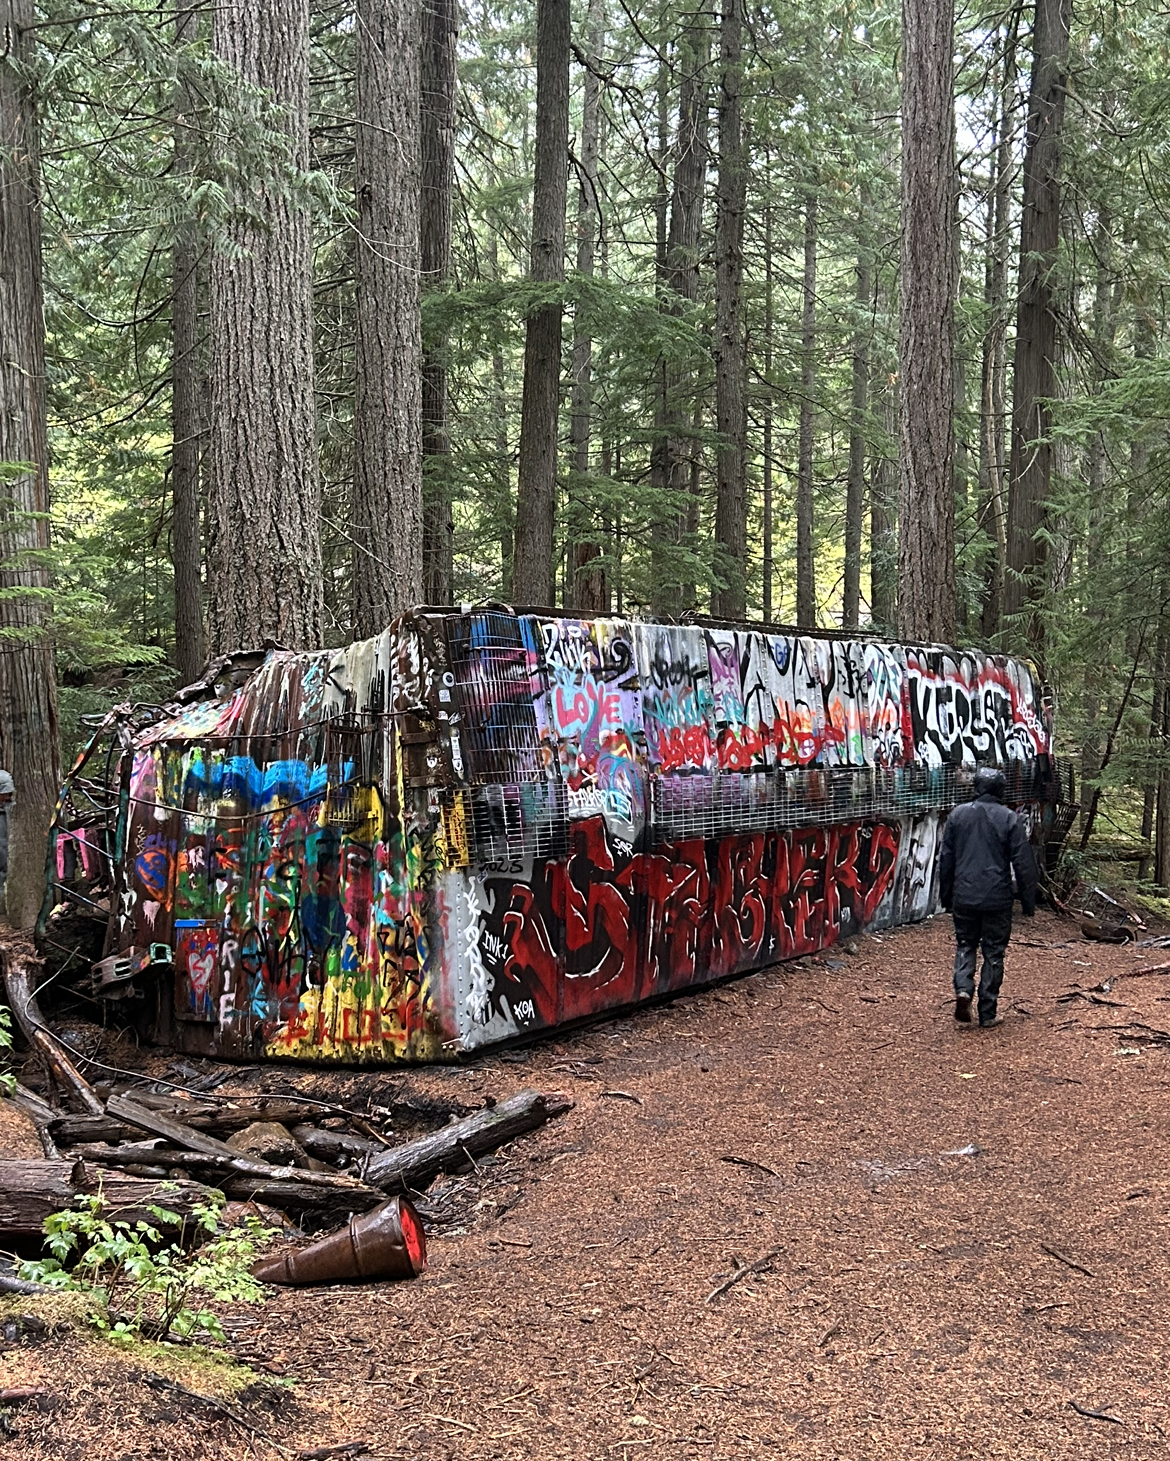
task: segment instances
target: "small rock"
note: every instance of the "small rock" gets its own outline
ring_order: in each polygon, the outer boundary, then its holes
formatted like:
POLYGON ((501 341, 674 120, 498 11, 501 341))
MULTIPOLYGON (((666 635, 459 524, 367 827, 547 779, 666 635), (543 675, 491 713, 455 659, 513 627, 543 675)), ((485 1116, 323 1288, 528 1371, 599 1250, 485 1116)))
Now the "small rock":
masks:
POLYGON ((858 942, 854 939, 851 939, 842 946, 844 952, 851 956, 857 955, 860 951, 858 942))
POLYGON ((283 1125, 273 1122, 255 1122, 228 1137, 227 1145, 244 1154, 256 1156, 277 1165, 306 1165, 306 1155, 303 1148, 283 1125))

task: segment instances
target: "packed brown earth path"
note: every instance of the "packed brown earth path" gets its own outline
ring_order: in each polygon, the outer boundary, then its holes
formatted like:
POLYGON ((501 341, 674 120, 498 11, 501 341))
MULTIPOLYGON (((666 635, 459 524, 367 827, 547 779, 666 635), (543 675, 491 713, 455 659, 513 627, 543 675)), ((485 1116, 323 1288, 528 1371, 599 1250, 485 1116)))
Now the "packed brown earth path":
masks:
MULTIPOLYGON (((282 1434, 286 1448, 360 1439, 377 1458, 589 1458, 1096 1458, 1164 1455, 1169 1429, 1166 1326, 1170 1048, 1128 1022, 1170 1032, 1170 976, 1116 977, 1170 958, 1170 952, 1084 943, 1074 923, 1044 914, 1016 925, 997 1031, 956 1026, 949 990, 950 928, 943 918, 700 993, 467 1067, 385 1076, 386 1084, 474 1103, 530 1085, 569 1092, 575 1109, 466 1178, 446 1179, 429 1201, 459 1215, 431 1237, 431 1269, 420 1282, 389 1286, 277 1292, 260 1314, 240 1312, 235 1332, 241 1353, 299 1379, 282 1434), (773 1256, 713 1298, 731 1274, 773 1256)), ((117 1448, 105 1447, 90 1409, 86 1458, 275 1455, 227 1421, 176 1415, 140 1389, 134 1415, 122 1400, 117 1448)), ((67 1408, 22 1420, 22 1457, 69 1455, 67 1408)), ((304 1090, 325 1076, 297 1073, 304 1090)))

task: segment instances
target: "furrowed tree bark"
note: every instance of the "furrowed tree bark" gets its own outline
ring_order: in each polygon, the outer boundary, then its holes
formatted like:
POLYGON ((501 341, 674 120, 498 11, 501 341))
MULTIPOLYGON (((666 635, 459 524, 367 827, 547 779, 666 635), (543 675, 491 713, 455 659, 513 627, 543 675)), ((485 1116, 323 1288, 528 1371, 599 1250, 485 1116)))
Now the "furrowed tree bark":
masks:
MULTIPOLYGON (((871 466, 870 519, 870 585, 871 619, 874 627, 892 634, 896 627, 897 548, 897 493, 896 462, 884 449, 877 452, 871 466)), ((885 378, 874 411, 880 416, 885 439, 896 444, 898 420, 896 380, 885 378)))
MULTIPOLYGON (((319 484, 314 385, 311 238, 307 210, 273 181, 265 179, 247 192, 248 208, 260 216, 261 227, 240 216, 227 226, 225 245, 212 256, 210 347, 212 389, 209 584, 209 624, 213 652, 226 652, 272 639, 293 649, 317 645, 322 638, 322 582, 319 484)), ((219 60, 245 83, 265 89, 282 113, 270 123, 286 130, 293 165, 304 169, 308 158, 308 0, 225 0, 214 9, 213 38, 219 60)))
MULTIPOLYGON (((1082 792, 1095 791, 1103 753, 1103 720, 1112 674, 1105 667, 1111 656, 1101 600, 1092 594, 1084 610, 1086 626, 1094 628, 1098 636, 1090 645, 1085 661, 1082 706, 1081 778, 1082 792)), ((1107 202, 1098 202, 1093 242, 1097 273, 1092 312, 1092 361, 1090 369, 1093 392, 1099 395, 1112 372, 1112 358, 1115 332, 1112 210, 1107 202)), ((1087 529, 1083 545, 1083 565, 1090 577, 1100 569, 1108 548, 1109 468, 1108 442, 1104 430, 1096 430, 1089 439, 1084 467, 1089 492, 1087 529)), ((1082 808, 1082 818, 1088 818, 1088 806, 1082 808)))
MULTIPOLYGON (((584 323, 574 330, 571 372, 572 385, 570 435, 577 517, 584 530, 572 546, 573 605, 583 614, 609 613, 609 594, 591 485, 592 335, 584 323)), ((596 242, 600 221, 598 179, 600 152, 600 86, 597 68, 604 40, 605 12, 603 0, 590 0, 588 27, 589 64, 585 71, 577 213, 577 242, 576 269, 579 276, 587 279, 594 275, 596 242)))
POLYGON ((376 635, 397 615, 423 600, 422 382, 423 376, 419 282, 419 0, 360 0, 357 11, 355 184, 357 197, 354 482, 351 502, 353 629, 358 638, 376 635))
POLYGON ((1005 440, 1007 347, 1006 343, 1009 210, 1013 178, 1010 115, 1016 76, 1016 42, 1020 11, 1014 10, 1006 32, 993 123, 992 175, 987 207, 985 278, 986 331, 984 336, 981 375, 979 474, 983 511, 982 524, 992 543, 985 563, 981 628, 985 638, 997 635, 1001 622, 1007 549, 1007 490, 1005 440))
MULTIPOLYGON (((196 221, 188 217, 179 223, 172 247, 172 543, 175 614, 175 659, 182 685, 196 681, 206 660, 203 623, 202 546, 200 515, 200 477, 202 452, 201 359, 198 313, 198 277, 199 243, 196 221)), ((196 102, 181 74, 175 97, 174 174, 179 177, 190 176, 193 170, 191 130, 196 124, 196 102)), ((198 38, 199 12, 180 2, 176 9, 175 38, 180 52, 198 38)))
POLYGON ((746 346, 743 315, 743 245, 747 187, 747 170, 741 97, 743 12, 741 0, 721 0, 720 41, 720 93, 718 119, 719 150, 715 252, 716 294, 714 357, 716 380, 716 424, 720 439, 717 452, 715 532, 718 572, 726 585, 712 593, 712 613, 727 618, 742 619, 746 612, 746 551, 747 505, 745 472, 746 404, 746 346))
POLYGON ((810 191, 804 199, 804 258, 801 348, 801 393, 798 434, 798 468, 796 510, 797 561, 797 624, 804 629, 816 626, 817 612, 814 551, 814 463, 816 364, 815 360, 818 227, 818 200, 815 191, 810 191))
POLYGON ((1051 487, 1050 402, 1056 392, 1057 311, 1053 277, 1059 247, 1061 138, 1067 85, 1071 0, 1036 0, 1033 36, 1033 59, 1024 160, 1016 339, 1013 365, 1010 482, 1007 529, 1008 567, 1004 588, 1004 616, 1018 616, 1017 635, 1039 654, 1043 648, 1042 626, 1036 610, 1045 592, 1047 552, 1044 536, 1051 487))
MULTIPOLYGON (((669 475, 668 394, 668 355, 663 351, 653 364, 654 417, 649 459, 649 479, 652 520, 651 543, 653 608, 660 617, 677 613, 677 569, 671 549, 676 540, 681 541, 682 529, 668 502, 669 475)), ((659 310, 668 309, 667 246, 671 190, 668 181, 671 67, 665 53, 660 53, 656 74, 655 98, 657 127, 654 208, 655 238, 655 295, 659 310)))
MULTIPOLYGON (((773 248, 773 212, 771 202, 765 206, 764 355, 764 372, 765 382, 761 405, 763 419, 762 508, 763 517, 762 610, 764 622, 771 622, 773 611, 774 546, 773 541, 773 427, 774 423, 772 375, 774 363, 774 301, 772 252, 773 248)), ((770 172, 770 157, 765 165, 770 172)))
POLYGON ((954 506, 954 301, 956 282, 953 52, 954 48, 954 7, 939 0, 903 0, 903 57, 901 214, 902 218, 899 365, 900 492, 898 606, 900 635, 911 641, 953 643, 955 625, 954 506))
MULTIPOLYGON (((422 0, 420 257, 422 291, 439 291, 446 283, 450 270, 457 71, 456 52, 458 21, 455 0, 422 0)), ((437 338, 424 345, 422 361, 422 440, 424 495, 423 549, 424 598, 428 603, 445 604, 452 600, 453 524, 446 339, 437 338)))
POLYGON ((859 626, 862 543, 865 497, 866 433, 869 387, 869 355, 870 325, 867 314, 871 301, 872 271, 866 235, 868 228, 868 199, 863 195, 859 215, 859 244, 856 268, 856 314, 851 365, 851 407, 844 552, 844 570, 842 626, 847 629, 859 626))
MULTIPOLYGON (((709 28, 707 11, 702 6, 681 37, 679 60, 681 73, 674 167, 669 198, 669 226, 666 232, 661 296, 663 309, 677 318, 696 305, 699 297, 703 201, 708 149, 708 100, 709 28)), ((694 606, 694 576, 683 569, 679 550, 686 543, 691 527, 691 464, 698 450, 697 439, 688 432, 688 401, 696 395, 694 363, 671 356, 662 362, 662 437, 657 446, 656 479, 677 505, 666 516, 663 535, 667 552, 662 554, 654 577, 659 586, 658 610, 672 616, 694 606)))
MULTIPOLYGON (((527 321, 519 450, 518 489, 512 596, 520 603, 551 606, 554 598, 556 491, 562 333, 562 303, 559 297, 531 308, 527 321)), ((537 73, 536 128, 530 279, 534 285, 563 285, 564 263, 569 111, 570 8, 568 0, 537 0, 537 73)))
POLYGON ((0 589, 7 591, 0 598, 0 764, 13 775, 16 803, 8 809, 7 914, 16 927, 32 927, 40 910, 45 888, 45 839, 60 783, 55 665, 45 620, 51 581, 44 557, 49 547, 49 495, 38 124, 34 86, 31 73, 34 8, 30 0, 0 0, 0 425, 0 589))

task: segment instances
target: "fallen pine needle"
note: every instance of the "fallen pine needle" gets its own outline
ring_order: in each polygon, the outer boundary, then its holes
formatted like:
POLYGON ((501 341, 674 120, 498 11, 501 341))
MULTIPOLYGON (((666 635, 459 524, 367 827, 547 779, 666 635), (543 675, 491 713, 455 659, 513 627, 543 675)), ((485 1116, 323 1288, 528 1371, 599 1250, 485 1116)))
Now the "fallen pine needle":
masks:
POLYGON ((779 1173, 766 1165, 754 1160, 735 1155, 723 1155, 719 1159, 725 1163, 757 1169, 779 1179, 779 1173))
POLYGON ((1070 1399, 1068 1403, 1078 1414, 1086 1418, 1104 1421, 1118 1425, 1125 1424, 1120 1418, 1099 1410, 1095 1410, 1084 1407, 1074 1400, 1070 1399))
POLYGON ((1072 1269, 1092 1278, 1097 1278, 1095 1272, 1089 1269, 1048 1244, 1041 1243, 1040 1248, 1047 1254, 1072 1269))
POLYGON ((738 1269, 714 1289, 707 1297, 704 1302, 709 1305, 715 1299, 723 1294, 742 1279, 750 1275, 761 1271, 779 1256, 783 1249, 778 1247, 771 1250, 753 1263, 742 1267, 738 1269))
POLYGON ((476 1427, 449 1416, 438 1414, 427 1414, 426 1418, 439 1421, 450 1424, 473 1434, 477 1433, 476 1427))
POLYGON ((626 1100, 640 1105, 644 1104, 640 1097, 632 1093, 616 1089, 602 1091, 602 1095, 608 1097, 626 1100))

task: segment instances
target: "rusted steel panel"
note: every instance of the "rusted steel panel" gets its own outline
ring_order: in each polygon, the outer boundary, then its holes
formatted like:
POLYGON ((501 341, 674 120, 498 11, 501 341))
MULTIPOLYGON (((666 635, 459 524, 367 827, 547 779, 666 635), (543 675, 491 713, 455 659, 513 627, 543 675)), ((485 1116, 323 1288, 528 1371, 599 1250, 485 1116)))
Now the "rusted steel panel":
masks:
POLYGON ((476 612, 408 615, 377 637, 335 652, 270 654, 243 684, 135 726, 129 711, 109 724, 109 770, 101 815, 80 813, 84 757, 66 788, 57 830, 58 891, 111 904, 108 951, 174 950, 151 974, 173 1002, 174 1037, 182 1048, 230 1055, 352 1062, 434 1060, 826 947, 856 932, 924 918, 936 907, 936 860, 942 823, 980 763, 1004 766, 1012 799, 1039 825, 1051 824, 1058 793, 1051 754, 1051 713, 1028 664, 972 652, 719 627, 476 612))

